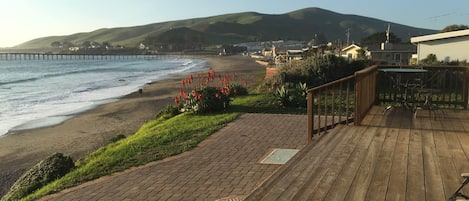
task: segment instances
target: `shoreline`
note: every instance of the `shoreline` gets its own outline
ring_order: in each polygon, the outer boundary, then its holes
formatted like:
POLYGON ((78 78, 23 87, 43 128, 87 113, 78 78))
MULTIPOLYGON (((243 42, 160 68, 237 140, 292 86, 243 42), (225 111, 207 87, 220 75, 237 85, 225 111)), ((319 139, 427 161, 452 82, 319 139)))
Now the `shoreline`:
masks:
MULTIPOLYGON (((56 125, 19 131, 10 132, 0 137, 0 183, 0 198, 5 193, 16 179, 26 170, 53 153, 58 152, 69 155, 75 160, 107 144, 110 138, 119 134, 129 135, 134 133, 145 123, 153 119, 157 113, 169 104, 173 104, 173 99, 179 92, 181 78, 185 78, 188 75, 182 75, 175 78, 169 78, 147 84, 141 94, 137 91, 122 97, 116 101, 97 106, 92 109, 75 114, 70 118, 56 125)), ((265 68, 255 62, 252 58, 244 56, 194 56, 194 58, 205 60, 208 67, 213 69, 220 74, 234 72, 247 75, 248 85, 258 81, 254 74, 265 72, 265 68)))

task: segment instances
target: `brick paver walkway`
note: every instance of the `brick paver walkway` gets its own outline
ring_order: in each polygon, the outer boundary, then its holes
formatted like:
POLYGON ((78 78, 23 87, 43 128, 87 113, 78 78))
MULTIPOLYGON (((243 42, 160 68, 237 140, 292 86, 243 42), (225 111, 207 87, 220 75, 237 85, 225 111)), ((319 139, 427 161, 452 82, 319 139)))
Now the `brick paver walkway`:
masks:
POLYGON ((303 115, 244 114, 240 117, 213 135, 194 150, 166 160, 156 162, 99 179, 59 193, 45 197, 41 200, 186 200, 240 200, 251 192, 278 169, 281 165, 260 164, 260 160, 275 148, 301 149, 306 143, 307 116, 303 115))

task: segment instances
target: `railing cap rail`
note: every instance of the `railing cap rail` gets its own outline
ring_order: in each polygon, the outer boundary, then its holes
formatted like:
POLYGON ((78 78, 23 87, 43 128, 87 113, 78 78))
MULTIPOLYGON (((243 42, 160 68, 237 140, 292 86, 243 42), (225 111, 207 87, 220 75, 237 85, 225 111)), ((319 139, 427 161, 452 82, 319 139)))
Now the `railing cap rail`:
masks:
POLYGON ((340 83, 343 82, 354 79, 355 77, 355 75, 352 75, 345 77, 334 81, 323 84, 319 86, 315 87, 312 88, 307 90, 308 93, 311 92, 319 90, 323 88, 327 88, 327 87, 335 85, 340 83))

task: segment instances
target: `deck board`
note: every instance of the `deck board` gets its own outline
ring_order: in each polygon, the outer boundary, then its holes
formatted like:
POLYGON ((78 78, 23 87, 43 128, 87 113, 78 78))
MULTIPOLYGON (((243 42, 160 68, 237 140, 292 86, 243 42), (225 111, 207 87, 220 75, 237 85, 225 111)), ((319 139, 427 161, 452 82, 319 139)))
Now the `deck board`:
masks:
POLYGON ((324 171, 325 175, 319 174, 324 176, 320 178, 313 175, 309 180, 309 182, 305 184, 301 190, 292 200, 314 200, 318 198, 324 197, 327 192, 333 187, 333 183, 337 177, 341 170, 345 165, 347 159, 351 154, 359 140, 358 140, 363 130, 356 128, 350 131, 349 139, 344 142, 347 142, 337 147, 334 151, 333 155, 334 157, 329 160, 331 164, 327 163, 322 163, 322 165, 318 167, 318 171, 324 171))
MULTIPOLYGON (((338 175, 338 180, 337 178, 332 186, 334 187, 330 189, 326 195, 325 200, 344 200, 345 197, 352 184, 354 178, 357 173, 364 158, 366 156, 367 150, 373 138, 373 132, 369 132, 369 128, 367 127, 358 143, 353 152, 347 160, 346 165, 338 175)), ((373 126, 373 131, 377 130, 373 126)))
POLYGON ((366 155, 356 175, 345 199, 348 200, 364 200, 366 196, 367 191, 371 183, 374 172, 378 163, 378 157, 381 151, 382 146, 384 142, 386 135, 385 131, 380 129, 378 130, 369 130, 370 133, 375 133, 371 142, 371 143, 367 149, 366 155))
POLYGON ((397 142, 396 142, 394 158, 392 162, 392 165, 390 178, 389 185, 387 193, 386 200, 405 200, 407 181, 407 177, 402 175, 407 175, 408 150, 410 130, 408 129, 400 129, 398 135, 397 142))
POLYGON ((446 200, 462 182, 461 173, 469 172, 469 110, 438 110, 435 117, 428 111, 419 111, 415 119, 411 111, 394 108, 383 113, 383 107, 375 106, 370 111, 360 126, 340 126, 321 137, 318 143, 307 147, 300 151, 300 156, 288 162, 288 166, 272 176, 265 184, 248 196, 245 200, 446 200))
POLYGON ((372 180, 370 184, 374 188, 368 188, 367 191, 366 200, 374 200, 378 201, 381 200, 385 200, 385 194, 381 193, 387 191, 388 184, 391 171, 392 163, 394 156, 395 145, 397 141, 397 135, 393 134, 389 129, 382 129, 386 136, 385 137, 383 145, 378 157, 380 160, 376 165, 372 180))
POLYGON ((406 200, 425 200, 425 187, 423 163, 422 152, 422 133, 420 129, 415 129, 411 131, 409 141, 409 151, 407 179, 407 183, 406 200))

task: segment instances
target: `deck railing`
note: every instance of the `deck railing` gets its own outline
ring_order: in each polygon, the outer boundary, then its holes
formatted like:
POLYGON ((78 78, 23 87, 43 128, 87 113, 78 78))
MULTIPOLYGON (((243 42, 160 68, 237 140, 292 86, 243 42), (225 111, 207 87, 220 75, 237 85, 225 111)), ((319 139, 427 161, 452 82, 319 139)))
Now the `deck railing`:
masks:
POLYGON ((353 75, 331 82, 325 84, 308 90, 308 141, 310 142, 314 134, 320 134, 321 131, 325 132, 340 123, 344 124, 348 124, 352 122, 360 122, 363 117, 375 102, 377 66, 372 66, 357 72, 353 75))
POLYGON ((352 122, 356 125, 359 125, 364 117, 372 106, 376 104, 395 104, 397 99, 406 97, 406 103, 419 106, 424 100, 422 96, 431 100, 432 107, 442 108, 467 109, 469 100, 469 67, 449 66, 409 66, 405 68, 422 68, 429 71, 417 79, 421 80, 421 88, 427 88, 432 90, 430 97, 421 93, 397 91, 393 87, 395 80, 391 80, 386 76, 378 73, 378 69, 383 68, 403 68, 403 66, 371 66, 356 72, 355 74, 308 90, 308 142, 312 141, 313 135, 324 132, 340 123, 347 124, 352 122))
MULTIPOLYGON (((468 103, 469 67, 455 66, 379 66, 379 68, 421 68, 429 71, 420 75, 412 75, 420 80, 422 85, 421 87, 427 91, 431 92, 431 104, 439 108, 467 109, 468 103)), ((392 86, 394 81, 389 78, 390 77, 383 74, 379 76, 377 100, 382 104, 389 104, 395 102, 396 99, 402 99, 405 95, 406 91, 393 89, 392 86)), ((406 101, 411 104, 421 104, 423 94, 413 91, 419 89, 408 89, 407 94, 406 101), (409 93, 414 95, 412 96, 408 96, 409 93)))

